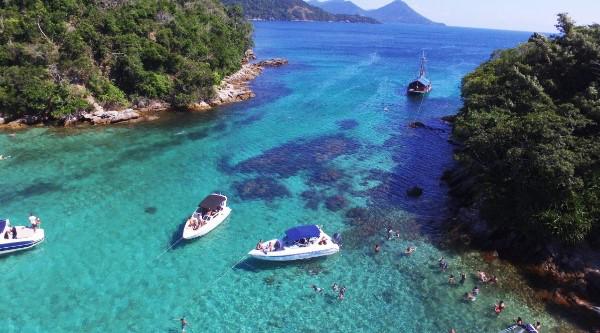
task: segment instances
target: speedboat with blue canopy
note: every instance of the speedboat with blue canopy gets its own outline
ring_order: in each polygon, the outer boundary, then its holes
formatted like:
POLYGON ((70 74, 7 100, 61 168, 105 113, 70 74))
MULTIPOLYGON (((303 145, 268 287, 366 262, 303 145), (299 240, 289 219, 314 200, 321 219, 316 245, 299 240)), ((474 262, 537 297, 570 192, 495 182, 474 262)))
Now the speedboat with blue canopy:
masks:
POLYGON ((182 238, 187 240, 197 238, 205 235, 214 229, 224 221, 228 217, 231 212, 231 208, 227 206, 227 198, 225 195, 213 193, 203 199, 187 221, 182 232, 182 238))
POLYGON ((514 324, 499 333, 539 333, 539 332, 533 325, 529 323, 524 323, 526 324, 514 324))
POLYGON ((29 249, 34 247, 43 242, 45 238, 44 230, 39 228, 32 229, 34 228, 23 226, 11 226, 9 219, 0 219, 0 255, 29 249))
POLYGON ((335 234, 333 238, 328 235, 317 225, 303 225, 286 230, 284 236, 280 238, 258 243, 255 249, 248 253, 249 256, 256 259, 270 261, 290 261, 307 259, 331 255, 339 252, 341 240, 338 234, 335 234))

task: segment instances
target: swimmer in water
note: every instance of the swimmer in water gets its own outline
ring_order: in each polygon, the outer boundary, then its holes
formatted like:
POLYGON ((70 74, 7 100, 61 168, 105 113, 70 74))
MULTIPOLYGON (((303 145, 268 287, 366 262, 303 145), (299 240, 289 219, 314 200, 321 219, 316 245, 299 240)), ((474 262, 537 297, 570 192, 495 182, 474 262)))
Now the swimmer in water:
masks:
POLYGON ((375 253, 379 253, 380 251, 380 245, 378 244, 376 244, 374 248, 375 253))
POLYGON ((452 274, 449 276, 448 283, 452 285, 456 284, 455 278, 453 274, 452 274))
POLYGON ((472 291, 473 295, 477 296, 479 294, 480 290, 477 286, 475 286, 472 291))
POLYGON ((333 283, 333 285, 331 287, 334 292, 339 292, 339 288, 340 289, 337 283, 333 283))
POLYGON ((416 247, 408 247, 405 251, 405 253, 406 255, 410 255, 416 251, 416 247))
POLYGON ((344 300, 345 296, 346 288, 343 286, 342 286, 339 292, 338 299, 340 300, 344 300))
POLYGON ((503 301, 501 299, 498 304, 495 304, 494 309, 495 313, 498 315, 505 309, 505 305, 503 301))
POLYGON ((467 292, 466 294, 465 292, 464 299, 466 301, 471 301, 471 302, 476 300, 476 296, 469 292, 467 292))
POLYGON ((181 317, 183 318, 180 318, 180 320, 182 332, 183 333, 185 332, 185 329, 187 325, 187 320, 186 322, 185 317, 181 317))
POLYGON ((461 285, 462 283, 463 285, 466 280, 466 274, 462 272, 460 273, 461 277, 460 281, 461 285))
POLYGON ((318 293, 319 293, 323 292, 323 288, 319 288, 319 287, 313 284, 312 286, 311 284, 311 289, 312 287, 314 291, 318 293))

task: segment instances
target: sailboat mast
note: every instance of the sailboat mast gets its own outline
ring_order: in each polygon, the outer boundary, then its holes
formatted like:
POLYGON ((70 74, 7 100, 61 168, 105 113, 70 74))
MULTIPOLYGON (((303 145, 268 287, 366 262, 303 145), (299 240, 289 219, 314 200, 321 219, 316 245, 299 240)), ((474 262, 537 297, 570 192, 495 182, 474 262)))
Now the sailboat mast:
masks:
POLYGON ((422 54, 419 77, 425 77, 426 73, 425 64, 426 60, 425 55, 423 50, 422 54))

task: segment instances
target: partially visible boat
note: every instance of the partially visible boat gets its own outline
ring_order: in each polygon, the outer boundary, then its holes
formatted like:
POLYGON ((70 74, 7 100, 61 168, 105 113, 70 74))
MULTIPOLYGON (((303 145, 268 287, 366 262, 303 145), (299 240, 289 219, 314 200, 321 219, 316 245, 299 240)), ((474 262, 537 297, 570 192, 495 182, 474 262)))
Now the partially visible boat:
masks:
POLYGON ((270 261, 291 261, 307 259, 331 255, 340 251, 340 237, 336 234, 333 238, 323 232, 319 226, 315 225, 303 225, 286 230, 284 236, 280 238, 271 240, 257 244, 256 248, 248 253, 249 256, 256 259, 270 261))
POLYGON ((197 238, 205 235, 214 229, 224 221, 228 217, 231 212, 231 208, 227 206, 227 197, 221 194, 213 193, 203 199, 187 221, 182 232, 182 238, 187 240, 197 238))
POLYGON ((0 219, 0 255, 21 251, 33 248, 43 242, 45 238, 44 230, 39 228, 34 229, 30 227, 22 226, 11 226, 9 219, 0 219))
POLYGON ((539 332, 533 325, 529 323, 524 323, 526 324, 514 324, 499 333, 539 333, 539 332))
POLYGON ((413 81, 409 83, 407 90, 407 94, 412 95, 421 96, 429 93, 432 89, 432 84, 430 80, 426 76, 426 69, 425 65, 426 61, 425 54, 424 51, 422 54, 419 73, 418 77, 413 81))

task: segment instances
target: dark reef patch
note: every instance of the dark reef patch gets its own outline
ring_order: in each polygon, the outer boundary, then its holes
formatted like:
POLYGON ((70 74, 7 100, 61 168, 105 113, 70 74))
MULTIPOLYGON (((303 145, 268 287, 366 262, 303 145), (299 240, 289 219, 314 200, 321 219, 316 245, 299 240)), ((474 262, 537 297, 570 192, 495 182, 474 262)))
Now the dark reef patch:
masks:
POLYGON ((264 115, 264 113, 253 113, 253 114, 243 119, 239 120, 235 122, 235 125, 249 125, 258 121, 262 119, 264 115))
POLYGON ((325 164, 342 155, 351 154, 357 151, 360 146, 357 140, 341 135, 329 135, 307 140, 303 140, 287 143, 269 150, 258 156, 251 158, 239 163, 235 168, 238 171, 245 173, 254 173, 266 175, 275 175, 286 178, 293 176, 304 170, 310 170, 325 164))
POLYGON ((118 161, 126 160, 141 161, 146 159, 151 156, 159 154, 166 150, 179 145, 185 141, 181 138, 177 137, 176 138, 170 139, 148 144, 138 144, 131 147, 125 150, 119 154, 117 158, 113 159, 112 163, 108 163, 109 165, 122 163, 118 161))
POLYGON ((325 201, 325 205, 328 210, 335 212, 340 210, 347 206, 348 202, 343 196, 339 195, 329 196, 325 201))
POLYGON ((14 201, 20 200, 31 197, 45 195, 53 192, 64 191, 63 185, 57 183, 43 182, 39 182, 29 185, 25 186, 19 189, 15 190, 15 187, 9 186, 4 186, 5 191, 0 193, 0 202, 4 204, 14 201))
POLYGON ((267 177, 260 177, 234 183, 234 187, 237 193, 237 196, 243 200, 262 200, 270 202, 278 198, 290 196, 289 190, 283 185, 271 178, 267 177))
POLYGON ((151 215, 156 213, 157 212, 157 208, 153 206, 147 206, 149 207, 145 207, 144 212, 148 214, 152 214, 151 215))
POLYGON ((190 140, 194 141, 196 140, 200 140, 205 138, 209 135, 206 130, 201 130, 192 132, 186 134, 186 137, 190 140))
POLYGON ((318 210, 320 204, 322 200, 320 195, 318 191, 312 190, 308 190, 301 193, 301 197, 305 200, 305 208, 314 210, 318 210))
POLYGON ((341 170, 333 168, 318 168, 311 173, 310 180, 311 182, 317 184, 331 184, 337 182, 346 177, 346 175, 341 170))
POLYGON ((337 124, 340 130, 350 130, 355 128, 359 125, 358 121, 357 121, 353 119, 345 119, 347 120, 342 120, 337 122, 336 124, 337 124))

